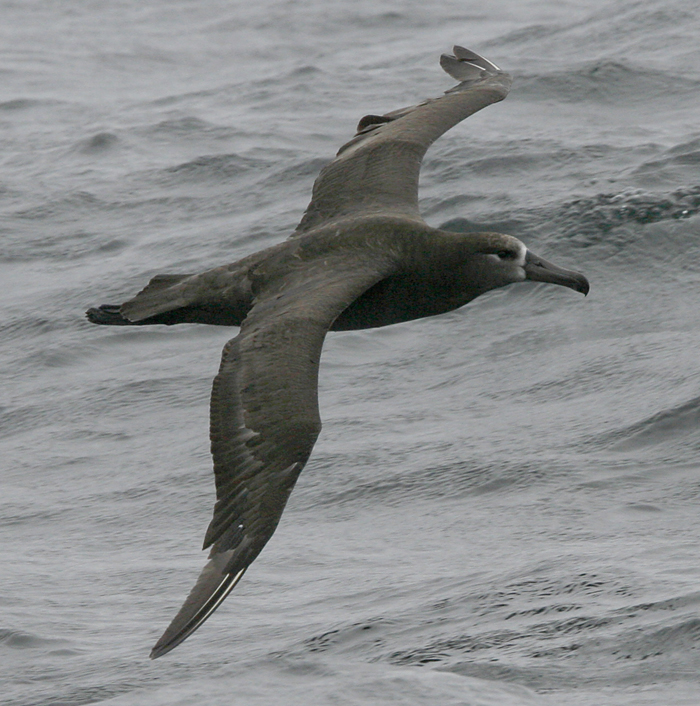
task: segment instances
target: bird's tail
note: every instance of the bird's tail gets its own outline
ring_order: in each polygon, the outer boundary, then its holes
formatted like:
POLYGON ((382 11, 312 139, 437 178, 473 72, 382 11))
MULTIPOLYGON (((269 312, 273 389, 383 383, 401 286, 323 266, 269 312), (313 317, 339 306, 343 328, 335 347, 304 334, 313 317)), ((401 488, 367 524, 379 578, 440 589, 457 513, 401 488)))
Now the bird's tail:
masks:
POLYGON ((98 307, 90 308, 86 313, 87 319, 92 323, 104 325, 132 325, 132 322, 121 315, 119 305, 114 305, 106 304, 98 307))
MULTIPOLYGON (((86 313, 87 319, 92 323, 106 325, 172 324, 198 320, 198 316, 189 317, 183 315, 183 308, 191 303, 192 293, 183 282, 190 279, 193 275, 185 274, 169 274, 154 276, 146 287, 134 297, 121 305, 107 304, 91 308, 86 313)), ((189 309, 184 309, 187 313, 191 313, 189 309)))

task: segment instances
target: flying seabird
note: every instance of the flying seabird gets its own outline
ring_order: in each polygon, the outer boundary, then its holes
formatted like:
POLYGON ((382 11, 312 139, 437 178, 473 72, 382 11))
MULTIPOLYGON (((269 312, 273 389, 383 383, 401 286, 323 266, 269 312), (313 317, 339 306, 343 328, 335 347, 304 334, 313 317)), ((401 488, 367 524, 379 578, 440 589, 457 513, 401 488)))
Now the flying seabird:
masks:
POLYGON ((356 134, 322 170, 313 187, 312 200, 294 233, 285 241, 233 263, 198 274, 157 274, 140 293, 120 306, 104 305, 88 310, 87 319, 96 324, 127 325, 198 323, 240 327, 239 334, 225 345, 211 396, 210 432, 217 498, 203 546, 210 549, 209 559, 184 604, 151 652, 152 659, 167 653, 193 633, 225 599, 272 536, 295 483, 321 430, 317 392, 319 358, 327 331, 373 328, 448 312, 493 289, 524 280, 554 283, 587 294, 590 286, 584 275, 555 266, 530 252, 519 239, 496 232, 454 233, 430 227, 419 215, 417 196, 420 165, 427 148, 442 134, 478 110, 507 97, 512 78, 489 61, 467 49, 455 45, 453 55, 441 55, 441 67, 460 83, 438 98, 379 116, 369 114, 360 120, 356 134))

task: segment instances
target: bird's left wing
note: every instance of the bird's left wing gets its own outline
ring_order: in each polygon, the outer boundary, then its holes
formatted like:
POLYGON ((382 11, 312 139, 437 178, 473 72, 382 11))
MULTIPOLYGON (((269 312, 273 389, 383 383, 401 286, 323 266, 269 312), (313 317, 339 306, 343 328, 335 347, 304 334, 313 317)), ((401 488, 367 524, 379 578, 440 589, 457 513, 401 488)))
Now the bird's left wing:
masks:
POLYGON ((463 47, 454 46, 454 55, 442 54, 440 61, 442 68, 459 83, 443 95, 414 106, 394 111, 381 116, 369 115, 361 118, 355 137, 341 148, 336 158, 322 170, 313 187, 312 199, 296 231, 297 235, 338 219, 361 216, 388 215, 421 219, 418 207, 418 181, 422 158, 431 144, 449 129, 479 110, 506 97, 511 85, 511 77, 485 58, 463 47))
POLYGON ((319 360, 325 335, 335 318, 363 292, 390 273, 392 266, 385 257, 355 257, 346 252, 299 265, 277 281, 265 282, 237 337, 225 344, 220 369, 213 385, 211 401, 211 440, 217 497, 213 518, 205 536, 204 548, 212 547, 208 562, 182 608, 153 649, 151 658, 159 657, 175 647, 199 627, 231 591, 274 532, 293 487, 310 454, 321 428, 318 409, 317 386, 319 360))

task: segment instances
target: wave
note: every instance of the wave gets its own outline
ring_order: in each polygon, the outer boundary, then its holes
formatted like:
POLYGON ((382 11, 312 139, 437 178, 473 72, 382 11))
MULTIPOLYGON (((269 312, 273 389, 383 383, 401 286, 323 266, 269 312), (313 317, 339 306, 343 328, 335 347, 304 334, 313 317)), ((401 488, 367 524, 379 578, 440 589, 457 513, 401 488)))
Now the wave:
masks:
POLYGON ((109 132, 99 132, 81 141, 75 146, 74 150, 82 154, 93 156, 112 151, 116 149, 121 143, 120 139, 116 134, 109 132))
POLYGON ((643 60, 656 63, 673 64, 676 69, 682 69, 689 63, 686 59, 689 45, 693 41, 698 16, 694 6, 687 0, 668 0, 662 5, 652 0, 635 0, 623 3, 601 3, 599 7, 583 3, 568 8, 567 14, 546 23, 539 23, 509 31, 487 42, 485 47, 525 50, 541 64, 543 57, 594 57, 604 53, 609 56, 638 56, 643 60))
POLYGON ((0 110, 7 111, 17 111, 26 110, 34 108, 53 107, 66 104, 62 101, 51 99, 21 98, 17 98, 1 102, 0 103, 0 110))
POLYGON ((194 116, 187 116, 171 118, 160 121, 144 130, 145 134, 160 138, 169 137, 179 138, 202 137, 227 139, 239 135, 238 131, 231 127, 217 125, 194 116))
POLYGON ((622 429, 607 434, 601 440, 615 450, 634 450, 667 443, 682 438, 696 436, 700 446, 700 395, 686 402, 669 409, 663 410, 641 421, 622 429))
POLYGON ((596 102, 600 104, 635 104, 669 98, 695 100, 700 86, 700 82, 671 72, 636 65, 629 61, 606 59, 588 62, 576 68, 543 74, 517 75, 517 93, 527 98, 542 100, 556 99, 561 102, 596 102))
POLYGON ((167 174, 177 177, 177 181, 193 181, 231 179, 252 171, 259 172, 269 167, 269 163, 263 160, 247 157, 234 153, 216 155, 205 155, 163 170, 167 174))
POLYGON ((596 240, 595 235, 604 236, 619 227, 631 224, 643 225, 665 221, 688 219, 700 213, 700 186, 681 188, 664 195, 646 193, 639 190, 632 190, 620 193, 602 193, 592 197, 580 198, 565 203, 556 209, 554 218, 563 225, 565 234, 576 234, 581 244, 586 245, 596 240))
POLYGON ((0 628, 0 645, 14 649, 32 649, 48 647, 54 647, 68 644, 67 640, 51 638, 45 638, 38 635, 17 630, 7 629, 0 628))
MULTIPOLYGON (((541 233, 556 234, 556 238, 566 240, 581 247, 587 247, 605 241, 610 243, 613 231, 632 225, 641 225, 688 220, 700 214, 700 186, 691 186, 677 189, 669 193, 656 194, 637 189, 631 189, 615 193, 604 193, 541 206, 536 208, 489 214, 479 219, 453 218, 439 225, 443 229, 459 232, 500 231, 531 240, 541 233)), ((629 238, 636 239, 636 234, 627 234, 629 238)), ((687 244, 678 246, 687 248, 687 244)))

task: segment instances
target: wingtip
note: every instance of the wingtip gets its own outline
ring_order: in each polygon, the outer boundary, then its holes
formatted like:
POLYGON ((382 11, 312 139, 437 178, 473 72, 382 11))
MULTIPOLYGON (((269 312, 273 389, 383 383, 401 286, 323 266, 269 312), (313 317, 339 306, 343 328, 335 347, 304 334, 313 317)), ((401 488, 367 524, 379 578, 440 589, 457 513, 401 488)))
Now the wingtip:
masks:
POLYGON ((185 640, 190 633, 189 633, 177 641, 163 642, 163 638, 165 635, 156 643, 149 654, 149 658, 152 660, 158 659, 171 651, 185 640))
MULTIPOLYGON (((453 54, 441 54, 440 59, 440 64, 444 71, 460 82, 460 87, 464 87, 491 77, 500 76, 507 76, 497 65, 474 52, 456 44, 453 48, 453 54)), ((450 93, 457 89, 451 89, 450 93)))
POLYGON ((157 644, 152 649, 149 655, 150 660, 154 660, 166 654, 173 649, 177 645, 169 646, 165 646, 158 648, 157 644))
POLYGON ((203 569, 198 580, 188 596, 180 610, 152 649, 150 655, 150 659, 156 659, 168 653, 180 644, 199 628, 219 606, 233 589, 245 573, 247 566, 235 572, 228 573, 221 569, 233 553, 229 551, 213 556, 203 569))
POLYGON ((490 71, 500 72, 501 70, 498 66, 475 52, 458 45, 453 46, 453 54, 459 61, 470 62, 479 66, 485 70, 490 71))

